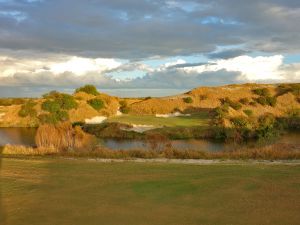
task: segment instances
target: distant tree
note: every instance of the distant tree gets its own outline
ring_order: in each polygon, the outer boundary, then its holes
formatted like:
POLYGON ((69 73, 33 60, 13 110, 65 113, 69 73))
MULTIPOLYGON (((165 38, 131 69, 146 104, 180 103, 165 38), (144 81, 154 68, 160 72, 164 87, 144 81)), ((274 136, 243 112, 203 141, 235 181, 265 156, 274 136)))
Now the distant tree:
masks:
POLYGON ((95 96, 99 95, 99 92, 98 92, 96 87, 93 85, 85 85, 85 86, 78 88, 75 90, 75 93, 82 92, 84 92, 88 94, 95 95, 95 96))

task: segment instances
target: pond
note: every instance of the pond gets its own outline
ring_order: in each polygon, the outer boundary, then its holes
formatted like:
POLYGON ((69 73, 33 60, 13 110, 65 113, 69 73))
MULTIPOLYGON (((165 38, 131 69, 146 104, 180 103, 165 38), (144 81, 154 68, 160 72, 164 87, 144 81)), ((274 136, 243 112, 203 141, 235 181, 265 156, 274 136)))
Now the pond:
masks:
MULTIPOLYGON (((18 145, 33 146, 35 145, 34 136, 35 138, 36 128, 0 128, 0 146, 3 146, 7 144, 18 145)), ((171 140, 170 143, 173 148, 181 150, 193 149, 195 150, 218 151, 239 148, 242 146, 231 143, 220 143, 202 139, 191 139, 189 140, 171 140)), ((147 142, 143 140, 132 140, 124 139, 126 140, 110 139, 99 140, 99 145, 101 145, 111 149, 116 150, 142 149, 147 150, 151 148, 151 145, 147 142)), ((292 132, 284 135, 278 138, 271 143, 280 143, 298 145, 300 146, 300 132, 292 132)), ((256 146, 259 144, 267 144, 265 143, 249 142, 251 143, 243 144, 243 146, 250 147, 256 146)))

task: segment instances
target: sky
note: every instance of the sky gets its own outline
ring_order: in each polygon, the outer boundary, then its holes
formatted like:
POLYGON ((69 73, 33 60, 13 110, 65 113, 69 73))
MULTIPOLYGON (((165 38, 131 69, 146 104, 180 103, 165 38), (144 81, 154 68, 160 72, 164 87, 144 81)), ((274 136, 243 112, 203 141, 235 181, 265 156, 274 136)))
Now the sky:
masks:
POLYGON ((300 0, 253 0, 249 1, 233 0, 88 0, 0 0, 0 97, 38 96, 52 90, 67 92, 85 84, 94 84, 102 91, 119 96, 160 96, 177 94, 199 86, 211 86, 238 83, 267 83, 300 82, 300 0))

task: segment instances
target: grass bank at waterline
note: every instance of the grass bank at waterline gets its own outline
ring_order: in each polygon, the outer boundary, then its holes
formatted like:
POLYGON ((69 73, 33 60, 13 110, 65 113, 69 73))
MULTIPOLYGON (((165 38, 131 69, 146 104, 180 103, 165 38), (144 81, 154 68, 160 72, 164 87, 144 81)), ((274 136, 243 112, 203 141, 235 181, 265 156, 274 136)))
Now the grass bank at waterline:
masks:
POLYGON ((223 164, 203 165, 186 165, 182 164, 118 162, 110 163, 82 160, 50 159, 11 159, 3 158, 2 162, 1 179, 1 224, 15 225, 20 224, 27 225, 46 225, 61 224, 68 225, 87 224, 118 224, 129 225, 154 224, 158 225, 179 224, 244 224, 271 224, 298 224, 300 220, 300 165, 279 165, 257 164, 227 165, 223 164))

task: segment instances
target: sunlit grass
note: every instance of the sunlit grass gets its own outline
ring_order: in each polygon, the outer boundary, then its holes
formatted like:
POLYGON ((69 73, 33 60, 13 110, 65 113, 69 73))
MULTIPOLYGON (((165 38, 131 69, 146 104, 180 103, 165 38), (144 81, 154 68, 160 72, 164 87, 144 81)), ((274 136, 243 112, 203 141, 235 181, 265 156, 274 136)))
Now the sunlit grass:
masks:
POLYGON ((245 225, 260 224, 298 224, 300 217, 300 188, 300 166, 272 165, 190 165, 147 163, 105 163, 91 162, 84 160, 70 160, 48 159, 30 160, 2 159, 1 182, 2 194, 0 211, 2 218, 7 220, 1 224, 46 225, 61 224, 68 225, 87 224, 120 224, 124 225, 147 224, 165 225, 172 224, 241 224, 245 225))
POLYGON ((174 127, 179 126, 191 127, 192 126, 207 126, 209 121, 209 117, 207 112, 203 112, 201 113, 193 114, 190 116, 185 116, 173 117, 165 118, 157 117, 154 115, 135 115, 125 114, 121 116, 117 116, 109 118, 106 122, 117 122, 129 124, 147 125, 160 126, 174 127))

